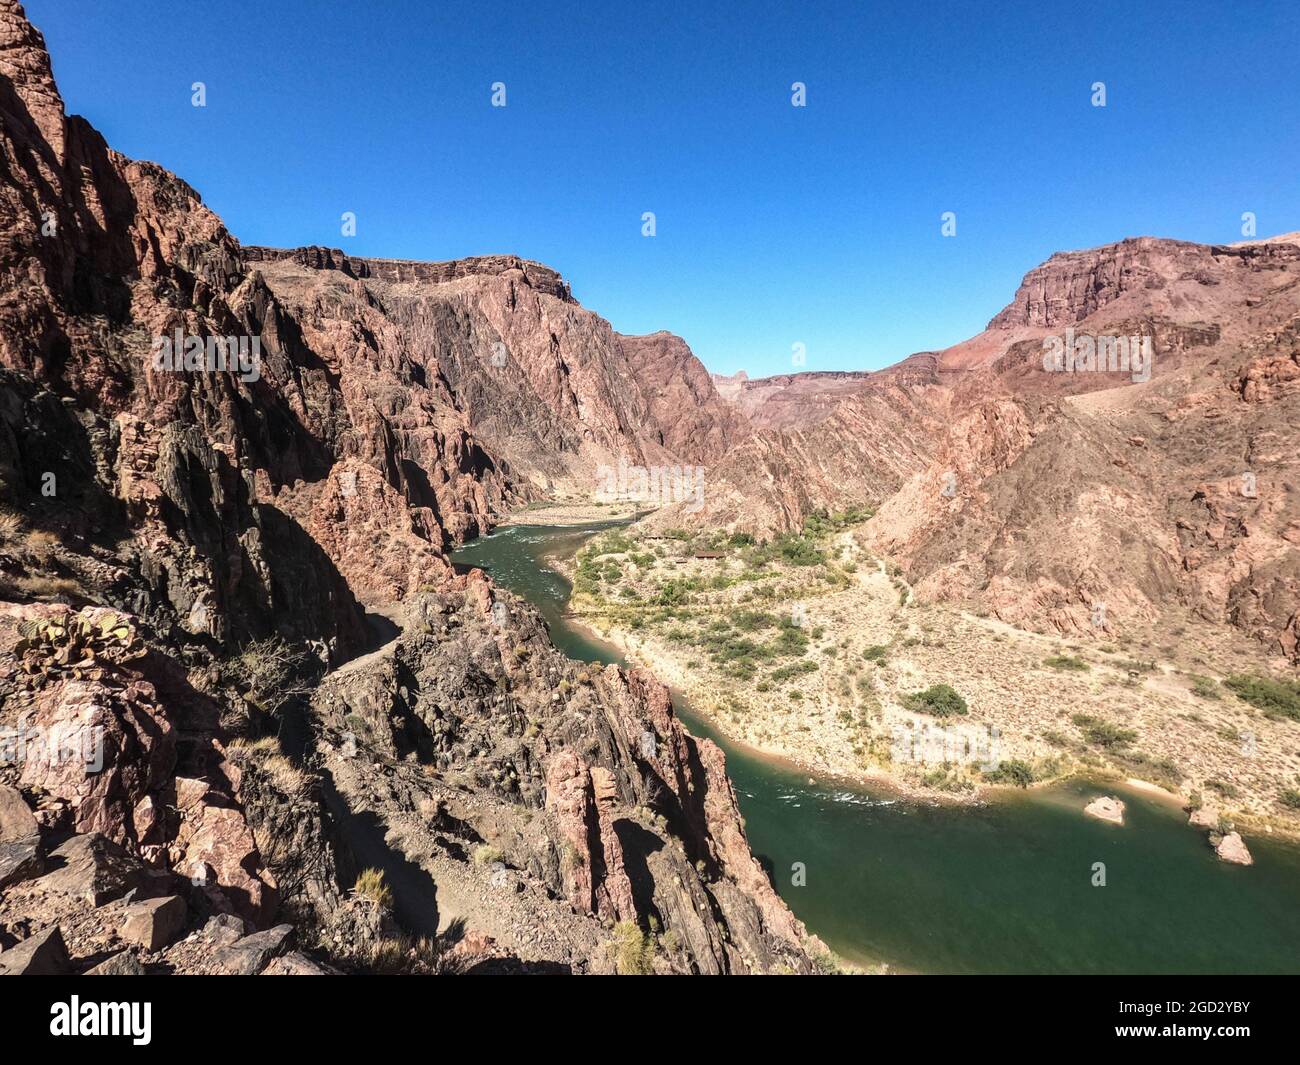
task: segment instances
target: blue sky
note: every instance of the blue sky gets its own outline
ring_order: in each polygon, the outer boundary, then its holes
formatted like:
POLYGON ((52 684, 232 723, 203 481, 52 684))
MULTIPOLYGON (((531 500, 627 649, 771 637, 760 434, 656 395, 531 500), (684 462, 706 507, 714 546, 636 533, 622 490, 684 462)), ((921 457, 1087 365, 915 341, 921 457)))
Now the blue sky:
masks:
POLYGON ((625 333, 678 332, 715 372, 788 373, 793 343, 805 345, 807 369, 874 368, 972 336, 1010 299, 1023 273, 1053 252, 1145 234, 1221 242, 1241 239, 1241 213, 1254 211, 1261 236, 1300 228, 1300 3, 1268 3, 757 3, 603 4, 349 0, 236 0, 178 5, 170 0, 25 0, 28 14, 46 36, 68 111, 85 115, 120 152, 158 162, 186 178, 244 243, 335 245, 355 254, 434 259, 510 251, 562 271, 579 299, 625 333), (807 107, 791 107, 792 82, 807 84, 807 107), (206 83, 207 107, 191 107, 192 82, 206 83), (506 83, 507 107, 491 107, 491 84, 506 83), (1093 82, 1106 82, 1107 107, 1091 106, 1093 82), (944 211, 957 213, 957 236, 940 235, 944 211), (340 235, 342 212, 356 212, 356 236, 340 235), (656 236, 641 236, 644 211, 656 213, 656 236))

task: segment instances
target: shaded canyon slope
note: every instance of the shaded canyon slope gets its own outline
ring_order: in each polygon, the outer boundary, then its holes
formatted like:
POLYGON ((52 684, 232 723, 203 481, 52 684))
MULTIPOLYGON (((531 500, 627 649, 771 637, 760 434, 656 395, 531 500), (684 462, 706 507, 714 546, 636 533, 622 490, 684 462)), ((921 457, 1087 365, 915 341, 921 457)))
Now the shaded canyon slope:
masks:
POLYGON ((322 249, 244 249, 180 177, 115 153, 83 119, 65 115, 43 40, 14 0, 0 2, 0 727, 102 739, 97 771, 34 747, 0 770, 0 971, 84 970, 101 963, 160 971, 809 971, 820 946, 787 911, 749 850, 719 749, 681 729, 664 688, 644 674, 580 668, 553 651, 538 615, 476 574, 456 575, 445 552, 536 492, 583 481, 609 456, 700 461, 745 431, 680 341, 621 337, 576 303, 554 271, 507 255, 429 265, 353 259, 322 249), (159 365, 154 338, 181 336, 259 338, 257 374, 159 365), (692 388, 693 408, 637 383, 640 366, 669 393, 692 388), (357 876, 367 866, 382 870, 390 896, 357 876))
POLYGON ((718 397, 707 371, 680 339, 664 332, 644 337, 621 336, 603 319, 577 303, 559 274, 540 264, 504 255, 435 264, 349 257, 338 250, 245 248, 279 299, 312 324, 337 313, 331 309, 363 297, 394 343, 428 375, 439 375, 450 388, 471 432, 500 463, 509 483, 524 498, 540 498, 554 494, 589 496, 603 485, 602 466, 703 464, 726 450, 746 434, 749 424, 718 397))

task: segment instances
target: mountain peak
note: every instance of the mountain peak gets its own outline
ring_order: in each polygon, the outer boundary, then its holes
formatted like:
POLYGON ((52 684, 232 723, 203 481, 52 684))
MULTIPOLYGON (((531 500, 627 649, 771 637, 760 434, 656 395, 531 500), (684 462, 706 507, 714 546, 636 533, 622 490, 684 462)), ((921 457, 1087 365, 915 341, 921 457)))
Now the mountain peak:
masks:
POLYGON ((6 118, 38 134, 31 139, 48 143, 55 154, 55 162, 61 165, 64 160, 66 134, 63 102, 53 76, 50 59, 43 36, 29 21, 21 4, 14 0, 0 0, 0 77, 7 80, 12 89, 0 98, 0 107, 6 118))

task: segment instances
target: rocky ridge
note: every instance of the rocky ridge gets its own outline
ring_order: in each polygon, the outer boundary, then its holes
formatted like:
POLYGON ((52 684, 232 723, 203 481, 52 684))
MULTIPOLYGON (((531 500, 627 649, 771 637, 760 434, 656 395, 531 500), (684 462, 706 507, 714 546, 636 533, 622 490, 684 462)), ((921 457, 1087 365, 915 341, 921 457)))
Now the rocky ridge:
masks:
MULTIPOLYGON (((613 668, 586 680, 548 645, 540 619, 518 604, 501 622, 489 583, 455 575, 444 553, 533 492, 616 456, 681 461, 720 442, 738 424, 722 409, 660 429, 619 336, 575 302, 557 273, 509 255, 430 265, 348 257, 322 248, 283 253, 241 247, 182 179, 114 152, 83 119, 65 116, 43 41, 15 0, 0 0, 0 145, 6 166, 0 264, 0 728, 22 748, 0 770, 6 829, 0 852, 0 969, 7 972, 654 971, 809 971, 820 946, 787 911, 751 857, 718 749, 683 732, 660 685, 613 668), (160 365, 156 337, 257 337, 256 373, 160 365), (499 394, 518 404, 519 419, 492 403, 499 394)), ((653 340, 645 361, 689 363, 689 351, 653 340)))

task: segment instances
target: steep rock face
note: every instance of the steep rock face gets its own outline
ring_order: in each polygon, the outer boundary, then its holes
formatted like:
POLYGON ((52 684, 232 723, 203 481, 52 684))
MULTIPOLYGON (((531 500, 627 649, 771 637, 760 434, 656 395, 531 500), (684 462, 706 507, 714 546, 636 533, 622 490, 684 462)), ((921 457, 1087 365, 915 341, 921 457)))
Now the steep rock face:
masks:
POLYGON ((1000 460, 989 454, 986 418, 958 417, 948 426, 930 467, 884 507, 869 526, 876 546, 901 558, 921 593, 967 601, 1016 624, 1098 635, 1088 604, 1104 604, 1111 625, 1154 620, 1175 607, 1245 631, 1270 651, 1295 660, 1296 573, 1297 459, 1283 443, 1300 415, 1294 387, 1300 244, 1278 241, 1221 248, 1145 239, 1055 258, 1028 278, 1016 301, 966 350, 993 359, 954 379, 953 410, 977 412, 993 399, 1004 411, 1019 408, 1017 442, 1000 460), (1068 326, 1078 335, 1150 337, 1154 361, 1149 381, 1134 380, 1132 373, 1044 373, 1043 338, 1068 326), (945 497, 937 487, 953 473, 955 492, 945 497))
POLYGON ((748 435, 749 425, 743 416, 721 401, 712 377, 681 338, 665 331, 642 337, 619 335, 619 342, 629 360, 634 375, 647 399, 651 423, 657 433, 658 442, 676 458, 692 464, 711 464, 748 435))
POLYGON ((292 249, 282 249, 259 246, 244 246, 244 256, 248 262, 276 262, 289 260, 316 270, 338 270, 350 277, 362 279, 372 278, 392 282, 424 282, 435 285, 473 276, 496 276, 516 274, 531 288, 566 302, 574 303, 570 289, 559 273, 542 264, 510 255, 482 256, 442 262, 347 256, 340 250, 314 246, 292 249))
POLYGON ((576 304, 561 277, 542 265, 510 256, 490 256, 444 263, 420 263, 350 257, 335 249, 246 249, 261 266, 276 295, 306 322, 337 301, 342 290, 362 291, 383 321, 375 329, 388 335, 429 378, 443 377, 475 436, 499 462, 503 477, 524 494, 557 491, 591 494, 601 486, 600 468, 623 460, 634 465, 700 464, 711 460, 745 434, 745 421, 719 400, 707 372, 681 340, 664 333, 641 338, 620 336, 602 319, 576 304))
MULTIPOLYGON (((27 755, 0 773, 34 805, 38 834, 5 854, 0 940, 68 933, 68 966, 85 970, 107 947, 126 882, 183 897, 186 922, 209 922, 180 945, 149 944, 147 964, 177 971, 263 971, 294 937, 346 967, 433 971, 444 961, 404 934, 438 935, 440 912, 473 918, 467 941, 499 970, 609 970, 654 958, 655 971, 810 970, 813 947, 751 858, 719 753, 682 732, 660 687, 613 672, 594 680, 552 649, 536 614, 500 621, 486 580, 454 577, 444 549, 487 527, 498 508, 516 501, 512 432, 527 438, 520 480, 569 477, 615 455, 644 462, 673 456, 666 445, 712 449, 736 421, 724 411, 655 427, 657 392, 643 393, 618 335, 575 302, 558 273, 510 255, 438 264, 352 259, 330 250, 243 250, 181 178, 113 153, 83 121, 64 117, 42 42, 13 0, 0 0, 0 110, 6 211, 0 248, 0 727, 103 738, 100 767, 27 755), (160 363, 155 338, 256 337, 260 361, 232 368, 160 363), (366 865, 391 873, 403 929, 381 902, 346 890, 366 865), (363 607, 396 615, 404 598, 412 631, 360 657, 383 628, 363 607), (67 834, 83 861, 46 873, 43 856, 67 834), (545 792, 571 770, 574 821, 545 792), (615 921, 637 942, 629 963, 609 937, 615 921), (647 727, 664 737, 658 756, 644 756, 647 727), (491 838, 511 864, 477 856, 491 838), (498 893, 494 905, 474 909, 472 891, 498 893), (309 706, 300 693, 333 665, 309 706), (486 425, 501 450, 482 445, 473 425, 486 425)), ((684 368, 701 398, 710 387, 683 346, 644 354, 656 366, 684 368)), ((314 964, 285 956, 286 972, 314 964)))
POLYGON ((820 948, 785 907, 749 851, 721 753, 712 743, 691 737, 676 720, 666 690, 646 673, 576 665, 553 650, 533 609, 499 596, 476 572, 412 603, 406 634, 382 652, 328 677, 314 698, 318 743, 327 773, 356 816, 373 819, 385 840, 415 872, 394 875, 401 905, 431 907, 440 925, 463 919, 528 964, 579 971, 608 968, 602 923, 631 922, 658 933, 655 969, 680 972, 807 971, 806 950, 820 948))
POLYGON ((841 400, 868 388, 874 377, 871 373, 854 371, 812 371, 751 379, 742 371, 733 377, 713 376, 716 392, 756 429, 800 429, 809 427, 829 416, 841 400))
POLYGON ((292 505, 343 459, 371 465, 412 509, 411 531, 437 550, 485 527, 507 488, 493 461, 477 444, 442 377, 412 359, 359 280, 347 279, 330 302, 298 320, 280 304, 224 227, 187 184, 153 164, 132 162, 113 152, 83 120, 63 117, 42 42, 14 2, 0 7, 0 77, 6 220, 0 233, 0 366, 7 382, 0 412, 0 465, 10 504, 22 510, 28 524, 62 539, 81 538, 116 555, 112 586, 92 580, 80 590, 147 616, 161 630, 227 644, 275 632, 323 638, 340 654, 366 639, 353 593, 304 527, 313 515, 292 505), (246 351, 261 350, 257 364, 230 369, 192 364, 179 369, 158 358, 161 338, 243 338, 246 351))
POLYGON ((829 414, 803 427, 756 429, 712 467, 707 468, 701 502, 673 505, 644 520, 653 527, 721 527, 769 536, 800 528, 804 517, 814 511, 855 506, 877 506, 893 494, 930 459, 943 411, 943 397, 932 380, 923 384, 899 384, 885 377, 858 388, 855 394, 832 405, 829 414))
POLYGON ((39 832, 4 854, 0 946, 35 937, 65 937, 72 970, 89 969, 110 947, 128 881, 156 895, 180 894, 198 935, 144 954, 154 971, 271 971, 323 971, 288 948, 292 940, 345 968, 437 972, 445 942, 403 938, 445 932, 438 915, 459 909, 474 922, 463 941, 499 971, 621 968, 607 923, 618 921, 658 971, 810 970, 809 941, 750 857, 718 752, 682 732, 660 688, 613 673, 594 681, 552 649, 535 614, 500 621, 483 578, 455 578, 443 549, 487 527, 496 511, 514 500, 511 431, 554 446, 564 477, 604 457, 667 458, 664 438, 713 447, 713 428, 659 431, 616 333, 577 304, 553 270, 507 255, 440 264, 351 259, 327 249, 243 250, 187 184, 158 167, 118 156, 81 119, 65 118, 41 39, 13 0, 0 0, 0 130, 6 211, 0 224, 0 728, 102 738, 100 766, 25 755, 0 776, 30 806, 39 832), (156 338, 256 337, 261 361, 236 367, 161 364, 156 338), (499 407, 501 452, 486 448, 475 431, 499 368, 512 374, 519 418, 499 407), (568 759, 585 833, 569 836, 543 782, 568 759), (382 902, 348 889, 367 865, 391 873, 403 928, 382 902), (653 718, 673 753, 642 769, 632 735, 653 718), (371 651, 385 626, 364 608, 408 618, 411 631, 371 651), (495 832, 511 865, 470 853, 495 832), (436 881, 400 855, 444 855, 436 881), (583 905, 573 865, 586 862, 593 893, 583 905), (498 905, 475 909, 470 893, 499 892, 498 905), (492 363, 498 340, 509 354, 504 368, 492 363))
POLYGON ((1011 304, 991 320, 989 329, 1007 329, 1019 326, 1058 328, 1080 322, 1127 294, 1138 297, 1151 314, 1177 315, 1195 306, 1201 310, 1229 306, 1246 289, 1257 289, 1259 276, 1300 262, 1300 247, 1293 243, 1249 243, 1225 246, 1143 237, 1084 251, 1058 253, 1026 275, 1011 304), (1222 293, 1206 293, 1205 289, 1223 288, 1222 293))

